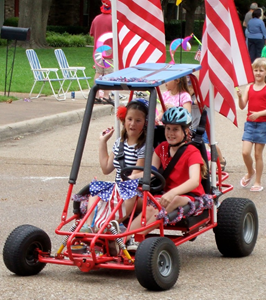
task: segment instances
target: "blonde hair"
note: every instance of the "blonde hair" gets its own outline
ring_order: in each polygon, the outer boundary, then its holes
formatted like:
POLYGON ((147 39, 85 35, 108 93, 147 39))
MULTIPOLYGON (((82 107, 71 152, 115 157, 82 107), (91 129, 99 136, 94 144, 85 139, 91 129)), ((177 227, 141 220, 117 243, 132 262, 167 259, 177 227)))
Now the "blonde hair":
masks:
POLYGON ((252 62, 252 66, 253 70, 260 67, 264 68, 266 71, 266 59, 265 57, 261 57, 256 59, 255 59, 253 63, 252 62))

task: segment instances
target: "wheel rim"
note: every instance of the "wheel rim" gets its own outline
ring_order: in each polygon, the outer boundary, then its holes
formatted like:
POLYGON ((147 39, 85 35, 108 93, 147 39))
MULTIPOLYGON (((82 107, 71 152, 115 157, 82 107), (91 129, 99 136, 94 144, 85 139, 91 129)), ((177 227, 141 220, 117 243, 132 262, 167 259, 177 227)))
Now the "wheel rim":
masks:
POLYGON ((34 242, 30 244, 26 254, 26 256, 25 258, 28 265, 35 265, 38 261, 38 252, 36 250, 37 248, 41 250, 42 250, 42 244, 37 242, 34 242))
POLYGON ((243 224, 243 233, 244 239, 247 244, 250 244, 252 242, 254 235, 254 228, 255 228, 253 215, 250 213, 248 213, 245 217, 243 224))
POLYGON ((158 261, 157 262, 159 271, 161 275, 165 277, 169 275, 171 273, 172 265, 172 261, 171 257, 168 252, 164 250, 165 251, 161 251, 158 257, 158 261))

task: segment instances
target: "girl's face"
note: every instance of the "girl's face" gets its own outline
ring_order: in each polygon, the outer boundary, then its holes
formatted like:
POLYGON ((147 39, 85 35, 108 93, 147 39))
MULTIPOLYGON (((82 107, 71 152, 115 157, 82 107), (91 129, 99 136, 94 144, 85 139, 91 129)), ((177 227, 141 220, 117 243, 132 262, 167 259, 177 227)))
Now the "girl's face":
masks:
POLYGON ((253 69, 253 73, 256 81, 259 82, 264 82, 266 75, 266 69, 265 69, 262 67, 257 67, 253 69))
POLYGON ((127 112, 124 125, 127 133, 128 138, 138 138, 142 132, 146 121, 145 118, 146 118, 145 113, 137 109, 129 109, 127 112))
POLYGON ((178 125, 166 124, 165 127, 165 136, 167 141, 170 145, 174 145, 180 142, 184 139, 185 135, 181 126, 182 125, 178 125))
POLYGON ((166 83, 165 84, 166 89, 169 91, 173 91, 177 89, 177 86, 179 82, 179 79, 175 80, 173 80, 166 83))

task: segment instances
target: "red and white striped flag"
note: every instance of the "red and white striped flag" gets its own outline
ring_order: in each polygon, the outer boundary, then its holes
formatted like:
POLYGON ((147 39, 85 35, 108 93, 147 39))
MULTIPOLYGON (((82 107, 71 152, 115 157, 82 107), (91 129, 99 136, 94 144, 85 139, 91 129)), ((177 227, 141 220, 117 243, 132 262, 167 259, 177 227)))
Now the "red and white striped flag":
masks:
POLYGON ((118 26, 117 24, 118 37, 119 69, 124 68, 138 64, 148 62, 165 62, 166 58, 166 51, 165 40, 164 23, 160 0, 117 0, 117 12, 118 26))
POLYGON ((229 119, 237 126, 237 119, 236 108, 234 99, 235 93, 234 87, 244 85, 254 80, 251 63, 241 25, 233 0, 205 0, 206 17, 203 32, 201 58, 201 62, 202 68, 199 77, 199 81, 202 95, 206 105, 209 106, 209 95, 210 81, 214 87, 214 102, 215 110, 229 119))

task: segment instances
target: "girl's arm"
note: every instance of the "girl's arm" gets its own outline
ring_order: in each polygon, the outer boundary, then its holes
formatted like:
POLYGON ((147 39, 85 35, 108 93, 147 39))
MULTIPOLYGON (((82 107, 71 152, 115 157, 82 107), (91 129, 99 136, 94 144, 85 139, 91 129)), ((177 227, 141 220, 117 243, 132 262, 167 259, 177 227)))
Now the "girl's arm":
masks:
POLYGON ((248 119, 251 119, 249 120, 254 121, 258 118, 264 116, 266 116, 266 110, 261 110, 263 111, 253 112, 255 111, 250 111, 251 114, 249 115, 248 119))
POLYGON ((245 89, 244 94, 243 92, 243 96, 242 97, 242 93, 238 88, 237 93, 239 105, 239 107, 242 111, 246 106, 248 101, 248 93, 250 86, 249 84, 245 89))
MULTIPOLYGON (((152 159, 152 166, 153 166, 158 169, 159 169, 160 165, 161 164, 160 159, 156 153, 154 151, 152 159)), ((133 171, 132 174, 128 177, 132 179, 141 178, 143 177, 143 171, 138 171, 139 170, 135 171, 137 172, 133 171)), ((140 159, 137 161, 137 165, 144 166, 144 159, 140 159)))
POLYGON ((183 107, 187 109, 190 114, 192 110, 192 103, 191 102, 187 102, 183 104, 183 107))
POLYGON ((100 137, 99 150, 99 158, 100 166, 104 175, 107 175, 111 173, 114 169, 113 163, 114 157, 113 151, 110 155, 108 153, 107 142, 111 137, 113 134, 114 130, 113 128, 109 128, 105 131, 104 131, 100 137))
POLYGON ((170 190, 164 194, 162 196, 160 202, 163 207, 165 207, 173 200, 175 196, 182 195, 183 195, 190 192, 200 185, 200 164, 194 164, 189 167, 189 179, 180 185, 170 190))

